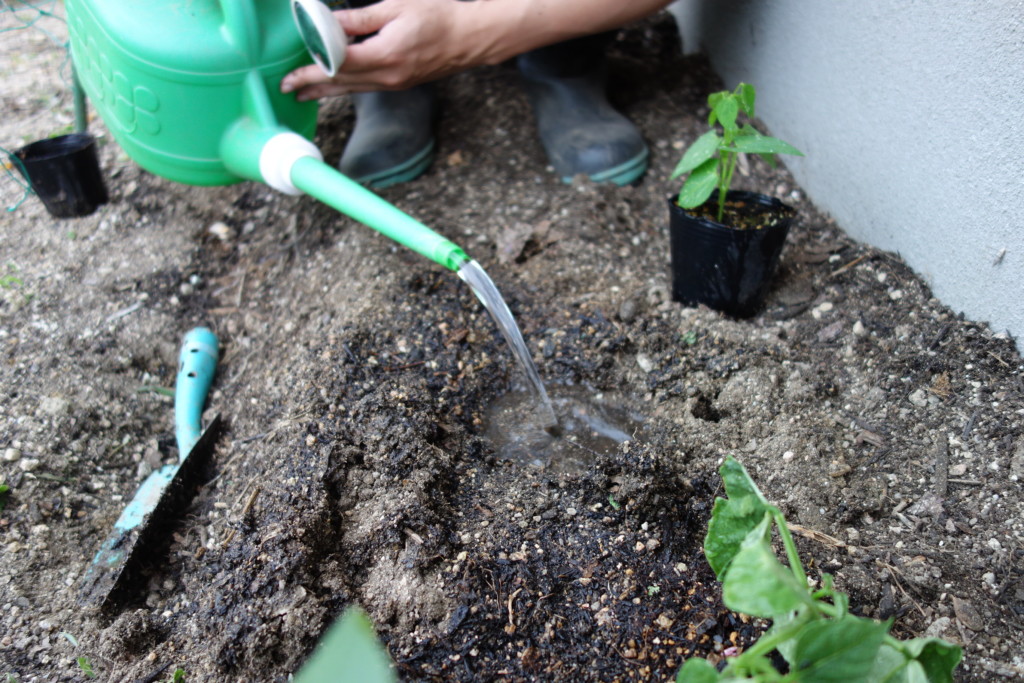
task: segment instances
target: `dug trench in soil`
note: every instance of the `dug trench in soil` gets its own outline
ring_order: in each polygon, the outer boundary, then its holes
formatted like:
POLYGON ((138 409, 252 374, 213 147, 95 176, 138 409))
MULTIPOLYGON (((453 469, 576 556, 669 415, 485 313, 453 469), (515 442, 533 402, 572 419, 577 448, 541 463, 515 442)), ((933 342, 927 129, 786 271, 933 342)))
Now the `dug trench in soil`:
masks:
MULTIPOLYGON (((787 173, 752 160, 739 185, 781 197, 799 211, 763 312, 743 322, 669 302, 665 199, 679 188, 666 180, 683 148, 704 129, 706 95, 723 87, 701 58, 680 58, 671 20, 661 17, 623 32, 612 57, 613 96, 652 144, 651 171, 637 187, 562 186, 547 172, 513 68, 481 69, 443 82, 439 162, 421 179, 382 195, 467 248, 495 280, 518 320, 546 381, 619 397, 644 419, 632 442, 595 459, 584 473, 566 475, 510 462, 485 438, 487 410, 520 380, 487 314, 457 278, 310 200, 283 197, 257 185, 191 189, 147 175, 123 155, 94 120, 112 200, 88 217, 57 224, 37 202, 26 202, 2 222, 8 286, 1 289, 2 475, 12 491, 0 515, 0 671, 28 680, 80 680, 76 657, 87 656, 103 681, 139 680, 180 667, 194 680, 288 680, 332 620, 354 602, 367 608, 406 680, 669 679, 687 652, 708 653, 755 636, 759 626, 724 612, 699 550, 717 483, 719 459, 734 453, 793 524, 811 576, 830 571, 858 614, 893 619, 897 636, 938 635, 966 646, 958 681, 988 681, 1020 677, 1024 605, 1020 479, 1024 474, 1024 397, 1020 357, 1009 339, 946 308, 899 258, 855 242, 806 200, 787 173), (153 388, 171 385, 180 336, 197 323, 213 326, 225 347, 209 405, 227 419, 211 474, 130 601, 108 614, 85 613, 76 604, 78 579, 146 471, 174 456, 170 402, 153 388)), ((70 121, 60 52, 28 30, 5 33, 4 145, 44 136, 70 121)), ((318 145, 335 160, 353 121, 350 104, 338 99, 323 107, 318 145)))

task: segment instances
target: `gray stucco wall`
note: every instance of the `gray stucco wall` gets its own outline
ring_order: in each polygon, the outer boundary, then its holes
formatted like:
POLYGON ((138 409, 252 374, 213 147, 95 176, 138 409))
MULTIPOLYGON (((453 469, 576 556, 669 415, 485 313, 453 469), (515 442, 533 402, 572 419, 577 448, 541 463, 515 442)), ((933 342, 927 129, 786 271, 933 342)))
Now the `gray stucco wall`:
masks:
POLYGON ((802 149, 806 158, 783 160, 817 206, 827 210, 852 237, 899 254, 931 285, 935 296, 970 319, 988 322, 996 332, 1009 331, 1021 349, 1024 336, 1024 0, 993 0, 963 3, 895 0, 814 2, 807 0, 681 0, 673 6, 686 52, 704 49, 728 88, 743 80, 758 88, 758 114, 774 134, 802 149))

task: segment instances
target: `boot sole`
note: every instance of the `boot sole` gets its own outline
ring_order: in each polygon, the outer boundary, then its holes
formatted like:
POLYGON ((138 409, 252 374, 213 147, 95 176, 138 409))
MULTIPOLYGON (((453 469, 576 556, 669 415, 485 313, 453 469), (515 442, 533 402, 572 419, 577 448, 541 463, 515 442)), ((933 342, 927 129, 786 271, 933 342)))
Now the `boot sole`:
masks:
MULTIPOLYGON (((593 174, 589 174, 589 178, 596 183, 612 183, 619 186, 624 186, 634 182, 642 176, 648 167, 649 150, 645 147, 641 153, 628 161, 606 170, 593 174)), ((572 176, 562 176, 562 183, 572 184, 572 176)))
POLYGON ((383 189, 398 184, 411 181, 424 173, 430 166, 434 159, 435 141, 431 140, 424 148, 409 159, 388 169, 352 179, 356 182, 373 189, 383 189))

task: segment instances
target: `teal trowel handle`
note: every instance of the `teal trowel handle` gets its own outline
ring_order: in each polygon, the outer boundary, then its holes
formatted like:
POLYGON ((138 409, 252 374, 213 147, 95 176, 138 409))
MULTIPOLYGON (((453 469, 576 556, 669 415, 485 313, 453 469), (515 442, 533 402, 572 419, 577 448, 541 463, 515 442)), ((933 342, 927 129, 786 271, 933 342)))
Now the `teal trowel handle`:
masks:
POLYGON ((184 459, 192 449, 201 435, 201 420, 202 412, 214 375, 219 352, 218 339, 209 329, 199 327, 190 331, 185 335, 180 354, 175 390, 175 422, 176 436, 180 459, 184 459))

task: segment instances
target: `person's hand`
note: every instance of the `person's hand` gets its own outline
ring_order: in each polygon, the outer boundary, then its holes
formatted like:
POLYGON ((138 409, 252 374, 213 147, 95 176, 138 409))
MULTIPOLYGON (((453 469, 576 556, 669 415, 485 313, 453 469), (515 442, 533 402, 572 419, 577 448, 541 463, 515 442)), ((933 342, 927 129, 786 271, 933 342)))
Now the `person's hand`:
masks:
POLYGON ((366 8, 335 11, 335 15, 347 36, 373 35, 362 42, 348 44, 343 64, 333 78, 329 78, 315 65, 304 66, 286 75, 280 85, 282 93, 295 92, 298 100, 302 101, 354 92, 403 89, 453 73, 474 65, 475 44, 466 40, 463 18, 464 11, 474 4, 450 0, 384 0, 366 8))

